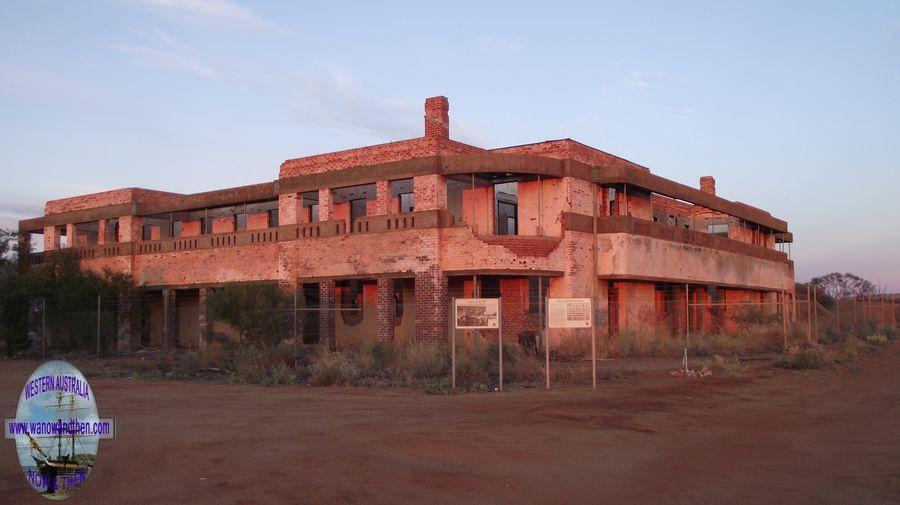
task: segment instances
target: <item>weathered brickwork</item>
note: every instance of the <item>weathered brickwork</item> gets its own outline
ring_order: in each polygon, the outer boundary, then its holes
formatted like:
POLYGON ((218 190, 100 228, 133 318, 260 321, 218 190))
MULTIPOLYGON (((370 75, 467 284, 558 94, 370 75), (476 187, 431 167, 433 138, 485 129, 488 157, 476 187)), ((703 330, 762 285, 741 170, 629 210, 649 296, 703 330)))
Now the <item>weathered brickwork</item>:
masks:
POLYGON ((393 278, 380 277, 377 281, 377 336, 379 341, 391 342, 394 341, 395 335, 396 315, 395 282, 393 278))
POLYGON ((443 342, 447 340, 448 331, 448 305, 447 278, 436 264, 427 270, 415 272, 415 328, 416 340, 426 342, 443 342))
MULTIPOLYGON (((486 150, 450 139, 449 101, 440 95, 425 101, 423 137, 287 160, 280 166, 277 181, 192 195, 128 188, 47 202, 45 216, 20 223, 21 231, 42 233, 45 251, 61 249, 62 235, 87 269, 128 273, 148 289, 149 345, 202 347, 202 336, 213 330, 236 339, 236 332, 207 316, 206 299, 210 290, 229 282, 277 283, 298 304, 297 337, 335 347, 358 345, 363 340, 443 342, 449 337, 449 296, 473 296, 476 277, 502 298, 504 337, 514 343, 520 335, 540 332, 536 279, 550 297, 590 297, 596 300, 596 316, 603 334, 623 328, 652 329, 664 324, 680 329, 689 318, 697 331, 716 329, 721 314, 709 308, 713 302, 747 300, 790 300, 793 293, 793 263, 776 249, 776 240, 791 242, 786 225, 753 207, 715 197, 715 179, 700 178, 701 193, 648 186, 648 168, 569 139, 486 150), (661 297, 660 284, 682 289, 689 282, 692 311, 687 317, 675 301, 661 297), (600 177, 608 173, 618 177, 633 174, 645 187, 600 177), (116 219, 119 235, 110 237, 109 231, 116 219), (701 201, 718 211, 685 200, 701 201)), ((119 320, 118 350, 133 350, 142 342, 135 321, 119 320)), ((587 339, 590 330, 553 331, 551 346, 569 338, 587 339)), ((496 338, 497 331, 483 331, 481 338, 496 338)), ((33 238, 23 233, 25 247, 33 238)))

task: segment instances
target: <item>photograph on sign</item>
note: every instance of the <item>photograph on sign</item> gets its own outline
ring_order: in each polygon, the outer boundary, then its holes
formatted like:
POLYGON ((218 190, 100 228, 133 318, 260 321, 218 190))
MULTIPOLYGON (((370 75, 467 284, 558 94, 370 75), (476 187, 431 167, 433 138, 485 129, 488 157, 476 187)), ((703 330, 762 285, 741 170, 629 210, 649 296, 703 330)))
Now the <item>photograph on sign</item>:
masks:
POLYGON ((494 329, 499 328, 499 299, 495 298, 475 298, 471 299, 455 299, 455 312, 454 316, 457 329, 494 329))
POLYGON ((588 328, 592 327, 592 307, 590 298, 548 298, 548 326, 551 328, 588 328))

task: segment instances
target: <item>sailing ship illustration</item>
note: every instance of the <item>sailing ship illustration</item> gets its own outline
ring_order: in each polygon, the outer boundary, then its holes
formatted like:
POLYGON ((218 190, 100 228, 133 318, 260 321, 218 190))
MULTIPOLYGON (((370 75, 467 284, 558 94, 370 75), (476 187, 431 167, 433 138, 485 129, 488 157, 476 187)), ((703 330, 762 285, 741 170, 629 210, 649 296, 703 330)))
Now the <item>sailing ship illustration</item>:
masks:
MULTIPOLYGON (((94 466, 95 455, 87 452, 80 441, 84 436, 73 430, 61 429, 50 435, 34 435, 27 433, 30 444, 30 454, 36 465, 40 477, 41 487, 44 488, 43 494, 49 498, 66 498, 83 483, 94 466), (81 445, 81 453, 75 449, 81 445)), ((74 394, 66 394, 56 392, 56 404, 48 404, 43 407, 56 407, 56 420, 63 425, 68 425, 69 421, 75 418, 74 413, 87 408, 76 406, 76 398, 74 394)))

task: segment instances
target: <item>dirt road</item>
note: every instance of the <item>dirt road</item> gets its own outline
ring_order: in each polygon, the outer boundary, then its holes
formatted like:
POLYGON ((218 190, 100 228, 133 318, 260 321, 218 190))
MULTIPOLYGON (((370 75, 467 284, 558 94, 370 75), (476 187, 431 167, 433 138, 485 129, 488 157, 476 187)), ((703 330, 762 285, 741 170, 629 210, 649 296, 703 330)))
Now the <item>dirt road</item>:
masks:
MULTIPOLYGON (((95 472, 73 503, 149 504, 390 503, 900 503, 900 344, 837 371, 756 371, 743 378, 679 379, 655 376, 602 384, 597 394, 584 387, 431 397, 417 390, 289 387, 271 388, 202 383, 91 380, 102 416, 117 418, 117 440, 102 442, 95 472)), ((0 452, 0 503, 44 503, 27 485, 16 461, 13 441, 6 440, 0 452)), ((0 363, 0 414, 12 418, 20 388, 37 363, 5 360, 0 363)))

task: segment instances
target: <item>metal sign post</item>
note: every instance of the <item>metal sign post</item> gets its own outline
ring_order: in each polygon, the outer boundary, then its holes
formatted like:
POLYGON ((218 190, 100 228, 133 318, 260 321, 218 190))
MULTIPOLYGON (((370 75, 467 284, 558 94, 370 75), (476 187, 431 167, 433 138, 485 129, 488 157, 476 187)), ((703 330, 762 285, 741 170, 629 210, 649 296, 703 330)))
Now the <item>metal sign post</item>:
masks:
MULTIPOLYGON (((548 328, 586 328, 591 330, 592 346, 592 389, 597 390, 596 345, 593 305, 591 298, 548 298, 547 302, 548 312, 548 328)), ((549 351, 547 357, 547 386, 549 390, 549 351)))
POLYGON ((499 377, 499 389, 502 393, 503 389, 503 347, 502 314, 502 303, 498 297, 498 318, 501 322, 498 328, 498 347, 499 377))
MULTIPOLYGON (((455 317, 450 322, 450 328, 451 354, 451 389, 455 391, 456 387, 456 339, 455 317)), ((450 304, 451 310, 455 305, 455 298, 451 298, 450 304)))
MULTIPOLYGON (((550 369, 549 346, 549 333, 547 330, 547 321, 544 315, 544 310, 548 304, 544 303, 544 307, 542 307, 541 314, 542 319, 541 324, 541 331, 544 337, 545 359, 545 366, 546 388, 549 392, 551 388, 550 383, 550 369)), ((541 298, 542 301, 547 301, 543 298, 541 298)))
POLYGON ((500 298, 452 298, 453 314, 451 344, 453 348, 452 355, 452 383, 455 388, 455 333, 454 329, 497 329, 499 333, 498 344, 499 342, 500 391, 503 387, 502 352, 502 332, 500 298))

